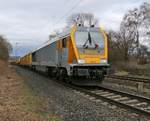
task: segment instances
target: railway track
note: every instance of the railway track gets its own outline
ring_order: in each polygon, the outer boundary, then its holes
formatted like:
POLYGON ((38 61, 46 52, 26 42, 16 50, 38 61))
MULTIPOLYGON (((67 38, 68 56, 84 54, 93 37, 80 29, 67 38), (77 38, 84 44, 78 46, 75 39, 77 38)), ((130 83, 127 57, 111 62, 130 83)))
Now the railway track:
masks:
POLYGON ((125 76, 109 75, 105 77, 108 78, 109 78, 123 80, 130 81, 137 82, 150 83, 150 79, 140 78, 133 77, 125 76))
POLYGON ((94 98, 95 99, 99 99, 110 103, 111 104, 127 109, 131 110, 137 113, 139 113, 143 115, 147 115, 150 116, 150 98, 148 98, 140 96, 135 95, 120 91, 117 91, 113 89, 108 88, 101 86, 95 86, 94 89, 88 88, 83 87, 69 86, 70 87, 74 89, 74 90, 78 90, 80 92, 84 93, 85 95, 89 95, 89 96, 94 98))
POLYGON ((62 81, 58 81, 57 79, 53 79, 59 84, 61 84, 68 88, 70 88, 76 91, 78 91, 85 94, 86 95, 88 95, 94 99, 99 99, 110 103, 111 104, 122 107, 126 109, 129 109, 137 113, 139 113, 145 115, 150 116, 150 98, 145 97, 131 94, 126 92, 116 90, 102 86, 95 86, 91 87, 83 86, 78 86, 70 84, 67 83, 62 81))

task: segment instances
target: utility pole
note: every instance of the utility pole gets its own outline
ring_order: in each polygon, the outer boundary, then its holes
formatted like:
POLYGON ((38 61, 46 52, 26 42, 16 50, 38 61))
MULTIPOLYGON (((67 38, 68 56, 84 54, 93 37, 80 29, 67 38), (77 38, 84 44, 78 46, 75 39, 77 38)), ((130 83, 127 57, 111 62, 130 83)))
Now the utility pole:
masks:
POLYGON ((18 48, 18 44, 20 43, 16 42, 15 45, 15 50, 14 48, 15 52, 16 53, 14 53, 17 58, 18 54, 18 52, 17 54, 18 48))

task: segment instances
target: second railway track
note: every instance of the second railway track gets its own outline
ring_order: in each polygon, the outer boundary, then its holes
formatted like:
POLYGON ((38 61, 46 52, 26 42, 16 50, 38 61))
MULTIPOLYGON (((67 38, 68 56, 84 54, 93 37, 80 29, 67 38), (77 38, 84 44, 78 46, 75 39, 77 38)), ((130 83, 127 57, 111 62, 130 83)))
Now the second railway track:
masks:
POLYGON ((105 77, 108 78, 116 79, 129 81, 138 82, 149 83, 150 85, 150 79, 142 78, 133 77, 129 76, 121 76, 113 75, 109 75, 105 77))
POLYGON ((139 96, 124 92, 115 90, 113 89, 108 88, 101 86, 97 86, 93 88, 95 89, 88 89, 86 88, 73 86, 69 85, 69 87, 74 88, 72 89, 76 90, 80 92, 82 92, 86 95, 90 95, 88 96, 92 97, 96 99, 99 99, 110 103, 111 104, 127 109, 131 110, 136 113, 140 113, 141 114, 150 116, 150 98, 146 98, 146 97, 139 96))

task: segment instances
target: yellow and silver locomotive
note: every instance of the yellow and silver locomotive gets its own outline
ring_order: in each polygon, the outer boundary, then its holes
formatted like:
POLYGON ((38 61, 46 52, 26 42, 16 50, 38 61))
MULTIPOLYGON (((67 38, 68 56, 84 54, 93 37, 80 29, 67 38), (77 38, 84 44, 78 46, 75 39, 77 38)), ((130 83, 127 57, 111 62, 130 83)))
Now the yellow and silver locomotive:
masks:
POLYGON ((106 73, 108 65, 109 67, 108 60, 108 40, 106 34, 102 29, 94 27, 75 26, 70 29, 56 37, 52 39, 44 45, 21 58, 19 64, 22 65, 30 66, 31 68, 35 70, 40 71, 47 73, 52 76, 57 76, 58 79, 66 79, 66 78, 73 82, 73 83, 78 81, 78 83, 82 82, 87 83, 94 82, 96 79, 99 83, 103 78, 106 73))

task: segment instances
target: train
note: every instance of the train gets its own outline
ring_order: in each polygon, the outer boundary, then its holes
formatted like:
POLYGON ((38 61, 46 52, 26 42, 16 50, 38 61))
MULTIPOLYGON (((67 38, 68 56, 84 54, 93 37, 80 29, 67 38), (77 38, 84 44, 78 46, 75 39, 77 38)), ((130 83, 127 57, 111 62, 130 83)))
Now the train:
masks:
POLYGON ((28 53, 24 56, 18 59, 16 62, 17 65, 24 66, 32 69, 33 70, 42 72, 47 73, 50 77, 55 77, 59 80, 68 81, 66 82, 77 84, 82 84, 86 85, 90 84, 101 83, 107 73, 107 70, 109 66, 108 59, 108 38, 106 33, 102 28, 98 27, 90 26, 92 27, 77 26, 73 26, 55 37, 51 39, 46 43, 40 47, 28 53))

